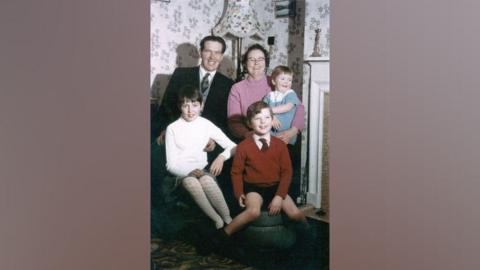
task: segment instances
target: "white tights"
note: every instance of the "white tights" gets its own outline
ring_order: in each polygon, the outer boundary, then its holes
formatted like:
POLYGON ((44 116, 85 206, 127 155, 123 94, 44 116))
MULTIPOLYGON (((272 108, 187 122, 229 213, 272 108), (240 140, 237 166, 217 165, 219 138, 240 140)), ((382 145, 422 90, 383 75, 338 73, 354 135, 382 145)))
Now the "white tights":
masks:
POLYGON ((206 215, 213 220, 217 229, 222 228, 224 224, 229 224, 232 220, 229 210, 223 195, 220 189, 211 175, 204 175, 198 179, 192 176, 188 176, 182 180, 183 187, 189 192, 193 199, 206 215))

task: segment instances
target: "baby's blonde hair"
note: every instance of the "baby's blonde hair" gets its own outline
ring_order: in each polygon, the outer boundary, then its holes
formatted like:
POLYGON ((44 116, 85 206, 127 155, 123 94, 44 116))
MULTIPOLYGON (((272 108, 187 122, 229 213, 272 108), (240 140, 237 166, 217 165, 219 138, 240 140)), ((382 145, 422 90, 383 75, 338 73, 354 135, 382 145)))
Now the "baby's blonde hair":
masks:
POLYGON ((280 66, 275 67, 272 72, 271 76, 271 80, 274 81, 276 78, 277 77, 282 74, 287 74, 292 76, 293 78, 293 70, 287 66, 282 65, 278 65, 280 66))

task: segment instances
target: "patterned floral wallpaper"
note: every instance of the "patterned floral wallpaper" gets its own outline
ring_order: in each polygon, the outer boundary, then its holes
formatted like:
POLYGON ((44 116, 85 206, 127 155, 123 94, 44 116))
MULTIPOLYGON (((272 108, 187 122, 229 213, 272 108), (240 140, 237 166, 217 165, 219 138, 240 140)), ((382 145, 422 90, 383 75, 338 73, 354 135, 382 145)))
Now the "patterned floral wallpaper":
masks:
MULTIPOLYGON (((197 48, 202 37, 211 33, 211 29, 217 24, 221 17, 227 4, 227 0, 172 0, 168 2, 163 2, 156 0, 151 0, 151 66, 150 75, 152 86, 151 93, 152 97, 161 97, 171 74, 176 67, 196 66, 199 62, 199 56, 197 48)), ((268 47, 266 39, 262 41, 247 39, 243 41, 243 52, 250 44, 258 42, 270 50, 271 54, 270 70, 277 65, 282 64, 290 66, 296 73, 293 87, 301 97, 304 68, 303 60, 312 53, 316 28, 322 28, 321 47, 324 54, 329 55, 329 0, 297 0, 295 17, 275 18, 275 0, 250 0, 251 5, 257 13, 257 18, 264 26, 267 37, 275 36, 275 43, 272 47, 268 47)), ((235 73, 235 62, 232 58, 232 41, 227 39, 227 50, 223 61, 220 67, 221 72, 233 78, 235 73)))
POLYGON ((322 56, 330 56, 330 26, 329 22, 330 12, 330 7, 329 0, 319 0, 317 1, 306 1, 306 6, 305 25, 304 29, 305 33, 305 44, 304 57, 309 57, 313 51, 315 35, 315 29, 320 29, 320 47, 322 56))
MULTIPOLYGON (((317 1, 306 1, 306 9, 304 31, 305 35, 304 40, 304 50, 303 55, 304 59, 309 57, 313 52, 315 40, 315 30, 320 28, 320 54, 325 57, 330 57, 330 26, 329 22, 330 16, 330 7, 329 0, 319 0, 317 1)), ((308 82, 310 70, 308 65, 304 64, 302 76, 304 82, 308 82)), ((302 93, 307 93, 309 85, 306 83, 302 85, 302 93)), ((308 132, 304 132, 303 135, 306 136, 308 132)), ((306 113, 308 113, 308 107, 306 107, 306 113)))

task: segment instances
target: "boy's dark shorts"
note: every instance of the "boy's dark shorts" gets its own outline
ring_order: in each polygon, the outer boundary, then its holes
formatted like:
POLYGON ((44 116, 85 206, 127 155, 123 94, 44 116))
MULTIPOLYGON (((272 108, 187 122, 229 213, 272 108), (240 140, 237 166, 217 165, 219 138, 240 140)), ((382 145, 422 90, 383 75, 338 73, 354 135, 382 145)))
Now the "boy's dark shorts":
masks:
POLYGON ((254 192, 259 193, 263 200, 262 209, 267 209, 268 206, 271 202, 275 196, 278 189, 278 184, 272 185, 274 186, 262 187, 258 186, 244 182, 244 193, 247 194, 250 192, 254 192))

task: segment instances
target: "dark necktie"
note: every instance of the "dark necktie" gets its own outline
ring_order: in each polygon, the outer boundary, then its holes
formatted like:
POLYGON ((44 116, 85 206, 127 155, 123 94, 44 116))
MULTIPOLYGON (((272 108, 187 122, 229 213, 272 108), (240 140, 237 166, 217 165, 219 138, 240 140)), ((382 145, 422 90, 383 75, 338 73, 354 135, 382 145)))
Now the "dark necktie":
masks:
POLYGON ((209 83, 208 78, 210 75, 210 73, 206 73, 203 78, 201 82, 201 90, 202 94, 206 92, 205 91, 209 88, 209 83))
POLYGON ((264 138, 260 138, 259 140, 262 144, 261 151, 263 152, 267 151, 268 147, 269 147, 267 143, 267 140, 264 138))

